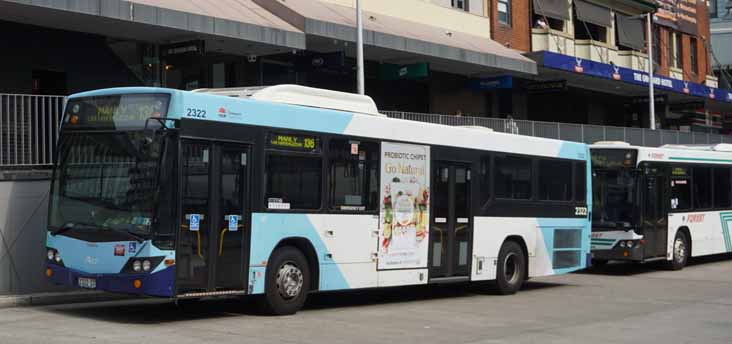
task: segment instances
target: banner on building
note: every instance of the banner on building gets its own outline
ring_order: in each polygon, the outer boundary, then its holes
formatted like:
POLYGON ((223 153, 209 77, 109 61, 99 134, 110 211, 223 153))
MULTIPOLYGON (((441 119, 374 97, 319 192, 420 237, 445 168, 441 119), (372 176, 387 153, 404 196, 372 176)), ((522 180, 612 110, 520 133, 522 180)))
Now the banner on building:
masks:
POLYGON ((378 257, 378 269, 426 268, 428 256, 429 216, 430 212, 429 205, 430 192, 429 188, 430 176, 430 150, 429 146, 383 142, 381 149, 381 184, 380 221, 378 257))
POLYGON ((655 15, 656 23, 678 30, 691 35, 697 35, 697 0, 656 0, 659 7, 655 15))

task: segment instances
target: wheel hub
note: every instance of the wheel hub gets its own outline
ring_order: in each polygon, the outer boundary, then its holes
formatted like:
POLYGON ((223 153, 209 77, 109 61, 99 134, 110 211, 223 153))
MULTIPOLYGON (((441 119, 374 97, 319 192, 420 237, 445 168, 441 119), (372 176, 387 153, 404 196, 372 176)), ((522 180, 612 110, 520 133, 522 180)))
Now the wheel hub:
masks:
POLYGON ((515 284, 519 278, 519 271, 520 269, 518 264, 518 260, 516 254, 512 252, 509 252, 506 257, 503 264, 503 270, 506 281, 511 284, 515 284))
POLYGON ((285 299, 292 299, 297 297, 301 293, 304 281, 302 271, 294 263, 288 262, 281 266, 277 274, 277 288, 280 295, 285 299))
POLYGON ((679 262, 683 262, 686 256, 686 249, 685 244, 682 238, 676 238, 675 242, 674 243, 674 251, 675 259, 679 262))

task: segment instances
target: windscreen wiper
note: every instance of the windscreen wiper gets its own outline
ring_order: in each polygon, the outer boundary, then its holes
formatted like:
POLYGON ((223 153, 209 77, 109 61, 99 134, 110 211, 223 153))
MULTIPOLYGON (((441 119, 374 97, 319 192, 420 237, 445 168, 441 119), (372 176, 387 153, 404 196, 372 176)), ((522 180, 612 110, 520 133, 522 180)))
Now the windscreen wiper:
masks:
POLYGON ((58 229, 51 233, 54 236, 61 234, 72 229, 82 227, 94 229, 98 228, 98 226, 90 223, 78 222, 69 222, 62 224, 58 229))

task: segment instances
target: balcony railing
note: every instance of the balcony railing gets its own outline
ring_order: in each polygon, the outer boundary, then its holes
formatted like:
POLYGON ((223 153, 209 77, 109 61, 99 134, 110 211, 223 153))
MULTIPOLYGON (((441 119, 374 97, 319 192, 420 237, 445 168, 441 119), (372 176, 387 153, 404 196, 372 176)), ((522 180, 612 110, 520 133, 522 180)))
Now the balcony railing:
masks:
POLYGON ((563 123, 476 117, 389 111, 382 111, 387 117, 455 126, 479 126, 486 127, 498 132, 565 140, 591 144, 600 141, 624 141, 633 145, 655 147, 667 144, 699 144, 732 143, 732 136, 721 135, 698 132, 684 132, 672 130, 653 130, 642 128, 634 128, 563 123))

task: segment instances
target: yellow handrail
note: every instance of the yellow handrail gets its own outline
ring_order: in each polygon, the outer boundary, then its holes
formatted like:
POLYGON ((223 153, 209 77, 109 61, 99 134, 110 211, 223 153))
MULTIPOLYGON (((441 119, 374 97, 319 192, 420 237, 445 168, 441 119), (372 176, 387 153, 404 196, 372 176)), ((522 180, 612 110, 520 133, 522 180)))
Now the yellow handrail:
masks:
MULTIPOLYGON (((219 256, 222 256, 223 250, 223 242, 225 234, 228 230, 228 227, 222 229, 220 234, 219 251, 219 256)), ((238 223, 237 228, 243 228, 243 225, 238 223)))

